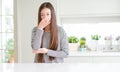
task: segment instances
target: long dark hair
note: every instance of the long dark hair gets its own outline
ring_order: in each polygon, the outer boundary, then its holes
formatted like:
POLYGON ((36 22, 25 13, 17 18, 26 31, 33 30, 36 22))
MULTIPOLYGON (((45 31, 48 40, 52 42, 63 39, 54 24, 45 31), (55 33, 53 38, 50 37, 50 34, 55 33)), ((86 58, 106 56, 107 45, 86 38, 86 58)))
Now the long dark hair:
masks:
MULTIPOLYGON (((58 47, 58 29, 57 29, 56 15, 55 15, 55 11, 54 8, 50 2, 45 2, 39 7, 39 11, 38 11, 38 25, 42 19, 41 17, 41 11, 42 9, 47 8, 51 10, 51 22, 50 22, 50 42, 49 42, 49 49, 51 49, 51 50, 57 50, 57 47, 58 47)), ((40 54, 38 54, 38 56, 37 56, 37 62, 44 63, 44 55, 40 53, 40 54)), ((55 57, 49 56, 49 58, 51 61, 55 59, 55 57)), ((41 44, 42 45, 42 44, 41 44)), ((42 47, 42 46, 41 47, 42 47)))

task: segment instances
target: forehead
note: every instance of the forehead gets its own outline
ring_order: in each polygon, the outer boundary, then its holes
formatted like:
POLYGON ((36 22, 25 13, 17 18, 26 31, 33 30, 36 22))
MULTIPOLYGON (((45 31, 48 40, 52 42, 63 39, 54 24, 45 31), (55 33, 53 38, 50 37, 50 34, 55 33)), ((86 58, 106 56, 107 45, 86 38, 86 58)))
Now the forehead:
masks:
POLYGON ((48 8, 43 8, 41 11, 42 15, 44 13, 51 13, 51 10, 48 8))

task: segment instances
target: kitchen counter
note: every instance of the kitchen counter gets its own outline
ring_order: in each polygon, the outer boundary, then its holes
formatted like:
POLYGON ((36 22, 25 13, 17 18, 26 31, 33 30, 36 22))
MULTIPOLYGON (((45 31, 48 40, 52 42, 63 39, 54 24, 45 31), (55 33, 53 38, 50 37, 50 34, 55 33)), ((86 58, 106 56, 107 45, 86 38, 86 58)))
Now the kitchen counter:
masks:
POLYGON ((0 64, 0 72, 120 72, 120 68, 118 67, 120 67, 120 63, 100 63, 102 64, 98 63, 56 63, 50 64, 52 63, 44 64, 26 63, 20 63, 16 64, 0 64))
POLYGON ((69 56, 120 56, 120 52, 96 52, 98 51, 94 52, 86 52, 74 51, 70 51, 69 54, 69 56))

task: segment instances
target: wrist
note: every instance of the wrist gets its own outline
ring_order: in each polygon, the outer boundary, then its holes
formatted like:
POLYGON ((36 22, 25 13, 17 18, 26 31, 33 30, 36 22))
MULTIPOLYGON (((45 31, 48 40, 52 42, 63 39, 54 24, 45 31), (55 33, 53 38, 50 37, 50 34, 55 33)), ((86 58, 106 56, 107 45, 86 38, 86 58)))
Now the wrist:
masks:
POLYGON ((43 28, 40 28, 40 30, 43 30, 43 28))
POLYGON ((40 28, 38 27, 39 30, 43 30, 43 28, 40 28))

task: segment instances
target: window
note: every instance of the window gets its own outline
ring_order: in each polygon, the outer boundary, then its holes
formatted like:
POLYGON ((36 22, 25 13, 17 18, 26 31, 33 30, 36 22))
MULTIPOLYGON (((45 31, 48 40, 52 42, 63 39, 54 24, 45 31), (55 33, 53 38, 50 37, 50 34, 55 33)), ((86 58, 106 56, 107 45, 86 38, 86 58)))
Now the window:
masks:
MULTIPOLYGON (((101 40, 104 40, 104 37, 107 36, 111 36, 111 34, 114 39, 116 39, 114 38, 120 35, 119 29, 120 30, 119 26, 120 22, 119 23, 115 22, 111 23, 86 23, 72 24, 63 24, 63 26, 68 35, 68 36, 72 36, 73 35, 79 38, 84 36, 88 39, 86 40, 90 40, 91 39, 91 35, 96 35, 97 34, 101 36, 101 40)), ((102 41, 101 43, 103 43, 102 41)))
POLYGON ((112 44, 115 45, 117 44, 116 39, 119 35, 120 37, 120 27, 119 29, 120 22, 120 18, 118 17, 103 17, 99 18, 95 17, 97 18, 91 18, 93 17, 89 18, 85 17, 87 18, 82 17, 84 18, 78 18, 80 19, 76 18, 77 19, 70 18, 66 19, 66 18, 61 20, 62 24, 62 25, 65 30, 66 31, 68 36, 75 36, 79 38, 80 39, 81 37, 85 37, 87 39, 86 43, 87 41, 87 44, 89 44, 91 39, 91 35, 100 35, 101 37, 99 41, 99 45, 104 45, 105 43, 105 37, 108 36, 112 36, 112 44))
POLYGON ((13 0, 0 0, 0 62, 6 63, 11 62, 15 59, 13 58, 14 56, 14 26, 13 19, 14 15, 13 10, 13 0))

